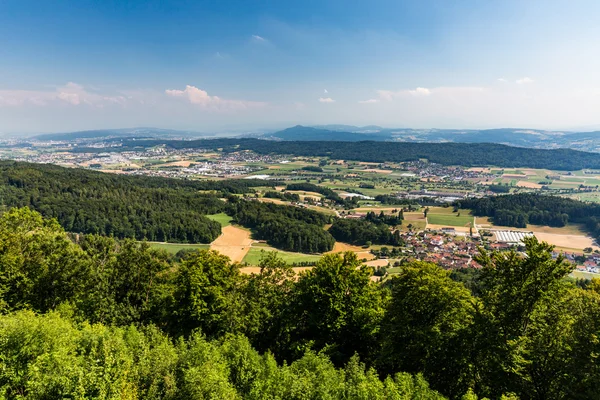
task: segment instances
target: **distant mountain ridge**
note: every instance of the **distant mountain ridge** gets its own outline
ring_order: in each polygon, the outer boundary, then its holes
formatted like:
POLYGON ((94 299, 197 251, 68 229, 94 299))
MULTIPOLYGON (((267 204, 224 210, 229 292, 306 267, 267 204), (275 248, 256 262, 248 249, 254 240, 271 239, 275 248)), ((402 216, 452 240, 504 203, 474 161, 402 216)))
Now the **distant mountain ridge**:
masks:
POLYGON ((61 133, 53 133, 34 136, 29 139, 41 140, 39 141, 50 140, 60 141, 65 140, 90 139, 95 139, 115 137, 115 138, 130 137, 138 137, 142 138, 155 137, 186 137, 195 138, 205 136, 211 136, 203 133, 192 131, 183 131, 167 129, 141 127, 139 128, 107 129, 90 130, 61 133))
POLYGON ((600 152, 600 131, 584 132, 555 131, 521 128, 502 128, 478 130, 472 129, 422 129, 400 128, 383 128, 378 126, 324 125, 309 127, 299 125, 271 134, 271 137, 282 140, 305 141, 309 140, 328 141, 361 141, 365 140, 376 141, 410 142, 423 143, 443 143, 447 142, 462 143, 495 143, 523 147, 548 149, 559 148, 569 148, 585 151, 600 152))
POLYGON ((343 131, 325 129, 298 125, 273 133, 271 136, 278 139, 289 141, 362 141, 373 140, 380 141, 388 139, 390 138, 385 135, 380 135, 378 132, 373 134, 343 131))
POLYGON ((252 137, 266 139, 289 141, 341 141, 345 142, 370 141, 382 141, 428 143, 495 143, 521 147, 548 149, 563 148, 595 152, 600 152, 600 131, 583 132, 569 131, 557 131, 521 128, 471 129, 434 129, 384 128, 376 125, 360 126, 336 124, 332 125, 303 126, 299 125, 278 131, 262 130, 219 132, 205 132, 152 128, 105 129, 62 133, 44 134, 31 137, 27 140, 51 141, 85 141, 111 139, 119 140, 132 138, 141 139, 145 138, 160 139, 195 139, 225 137, 252 137))

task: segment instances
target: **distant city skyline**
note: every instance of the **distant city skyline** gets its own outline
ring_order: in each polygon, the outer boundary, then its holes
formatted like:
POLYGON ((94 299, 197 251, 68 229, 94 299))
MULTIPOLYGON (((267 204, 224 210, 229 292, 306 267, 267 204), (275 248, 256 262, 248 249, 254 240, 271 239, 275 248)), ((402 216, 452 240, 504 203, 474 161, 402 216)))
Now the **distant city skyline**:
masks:
POLYGON ((600 3, 591 0, 557 1, 384 1, 210 1, 61 1, 5 0, 0 3, 0 133, 34 133, 136 127, 142 126, 199 131, 269 128, 275 129, 295 125, 349 124, 391 127, 480 129, 502 127, 566 130, 591 130, 600 128, 600 28, 597 23, 600 3))

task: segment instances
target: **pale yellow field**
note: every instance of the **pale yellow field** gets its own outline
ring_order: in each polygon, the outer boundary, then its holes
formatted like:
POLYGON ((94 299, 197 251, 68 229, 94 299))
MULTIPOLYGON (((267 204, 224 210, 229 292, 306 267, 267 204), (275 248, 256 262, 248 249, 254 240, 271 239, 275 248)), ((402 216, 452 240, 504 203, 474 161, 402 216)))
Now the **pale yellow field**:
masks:
POLYGON ((297 194, 302 197, 303 196, 308 196, 312 197, 319 198, 319 199, 323 197, 323 195, 319 193, 308 191, 304 191, 288 190, 290 191, 285 191, 289 193, 293 193, 297 194))
POLYGON ((387 267, 389 263, 390 262, 386 259, 375 259, 377 260, 368 261, 363 264, 369 266, 374 267, 387 267))
POLYGON ((486 228, 502 230, 525 231, 531 231, 537 233, 544 233, 562 235, 587 236, 586 232, 581 225, 575 224, 569 224, 562 228, 528 224, 526 228, 520 228, 501 226, 493 225, 488 217, 476 217, 476 225, 481 228, 486 228))
POLYGON ((261 198, 258 198, 259 201, 267 203, 272 203, 281 205, 285 205, 286 203, 280 199, 270 198, 265 197, 261 198))
POLYGON ((423 216, 423 212, 407 212, 405 213, 404 214, 404 218, 406 221, 410 221, 425 220, 425 217, 423 216))
POLYGON ((542 185, 533 182, 523 181, 519 181, 516 186, 519 187, 530 188, 534 189, 538 189, 542 188, 542 185))
POLYGON ((183 160, 181 161, 176 161, 158 165, 157 167, 180 166, 181 167, 189 167, 194 161, 187 160, 183 160))
POLYGON ((250 231, 231 225, 230 225, 222 228, 222 233, 216 240, 211 243, 210 249, 215 250, 222 254, 227 256, 234 262, 241 262, 249 250, 253 242, 250 236, 250 231))
POLYGON ((491 172, 490 168, 473 167, 468 169, 467 170, 467 171, 478 172, 486 173, 490 173, 491 172))
POLYGON ((325 254, 329 254, 350 251, 356 253, 359 259, 363 259, 371 260, 376 257, 367 249, 363 249, 362 247, 340 242, 336 242, 334 246, 333 250, 325 254))
POLYGON ((557 234, 538 232, 534 231, 535 236, 537 237, 539 241, 543 241, 558 247, 562 247, 581 250, 587 247, 590 247, 595 250, 600 250, 600 247, 596 243, 594 239, 590 237, 581 235, 571 235, 557 234))
POLYGON ((390 170, 374 169, 366 169, 362 171, 365 172, 370 172, 386 174, 390 174, 394 171, 390 170))
POLYGON ((595 250, 600 248, 592 237, 588 236, 581 226, 576 224, 570 224, 564 227, 553 227, 534 225, 529 225, 525 228, 521 228, 497 226, 491 224, 487 217, 476 217, 476 224, 481 228, 486 228, 506 230, 533 232, 539 241, 544 241, 557 247, 558 250, 572 251, 576 250, 580 251, 587 247, 591 247, 595 250))

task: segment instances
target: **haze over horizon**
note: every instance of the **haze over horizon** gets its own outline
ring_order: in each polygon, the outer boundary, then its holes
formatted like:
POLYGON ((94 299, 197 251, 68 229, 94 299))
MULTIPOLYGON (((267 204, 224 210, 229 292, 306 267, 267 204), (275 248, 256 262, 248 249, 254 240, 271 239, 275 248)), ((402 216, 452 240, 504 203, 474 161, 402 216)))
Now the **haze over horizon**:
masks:
POLYGON ((372 1, 368 2, 308 1, 300 3, 223 1, 219 2, 163 1, 111 1, 45 2, 8 0, 0 3, 0 133, 34 133, 145 126, 201 131, 233 129, 282 128, 293 125, 342 124, 416 128, 488 128, 511 127, 565 130, 595 130, 600 124, 600 76, 599 27, 596 20, 600 4, 593 1, 508 1, 483 3, 474 1, 372 1))

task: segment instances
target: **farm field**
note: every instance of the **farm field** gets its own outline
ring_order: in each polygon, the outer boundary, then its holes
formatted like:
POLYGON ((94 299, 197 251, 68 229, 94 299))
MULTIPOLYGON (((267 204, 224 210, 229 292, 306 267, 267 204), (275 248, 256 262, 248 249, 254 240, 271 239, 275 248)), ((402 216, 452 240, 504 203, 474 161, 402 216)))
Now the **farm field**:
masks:
POLYGON ((147 242, 152 248, 164 250, 172 254, 176 254, 178 251, 183 250, 208 249, 210 246, 210 244, 187 244, 171 243, 151 242, 147 242))
POLYGON ((600 274, 591 273, 586 271, 581 271, 575 270, 569 275, 572 277, 582 279, 590 279, 588 280, 595 279, 600 279, 600 274))
POLYGON ((545 233, 533 231, 538 240, 547 242, 558 247, 564 247, 576 249, 580 250, 585 248, 590 247, 595 250, 600 250, 594 239, 588 236, 578 235, 569 235, 557 234, 545 233))
POLYGON ((222 234, 214 241, 210 244, 210 249, 215 250, 222 254, 227 256, 234 262, 242 262, 242 261, 250 249, 253 242, 250 231, 234 225, 228 225, 222 229, 222 234))
POLYGON ((322 257, 319 255, 312 255, 299 253, 287 252, 279 250, 269 247, 258 247, 252 246, 243 259, 241 263, 253 266, 259 265, 260 260, 267 252, 271 252, 273 251, 277 252, 277 256, 283 259, 286 263, 291 264, 305 262, 314 262, 318 261, 322 257))
POLYGON ((458 214, 437 214, 427 213, 427 219, 428 225, 440 225, 458 227, 464 227, 470 223, 474 221, 474 217, 468 214, 461 214, 459 217, 458 214))
POLYGON ((542 226, 529 224, 526 228, 521 228, 500 226, 496 226, 491 223, 487 217, 476 217, 476 225, 480 228, 521 231, 530 231, 534 233, 538 240, 546 242, 555 246, 557 250, 570 252, 575 251, 581 252, 585 247, 591 247, 595 250, 600 248, 594 239, 588 235, 583 226, 579 224, 569 224, 564 227, 559 228, 555 227, 542 226))
POLYGON ((327 254, 351 251, 357 254, 358 259, 364 259, 371 260, 376 257, 370 253, 369 249, 365 249, 359 246, 351 245, 346 243, 340 242, 336 242, 333 249, 329 252, 327 254))
POLYGON ((578 224, 568 224, 564 227, 553 227, 529 224, 528 224, 526 228, 521 228, 493 225, 488 217, 476 217, 476 223, 479 227, 484 228, 521 231, 530 231, 542 233, 565 235, 575 235, 586 236, 587 233, 582 225, 578 224))

